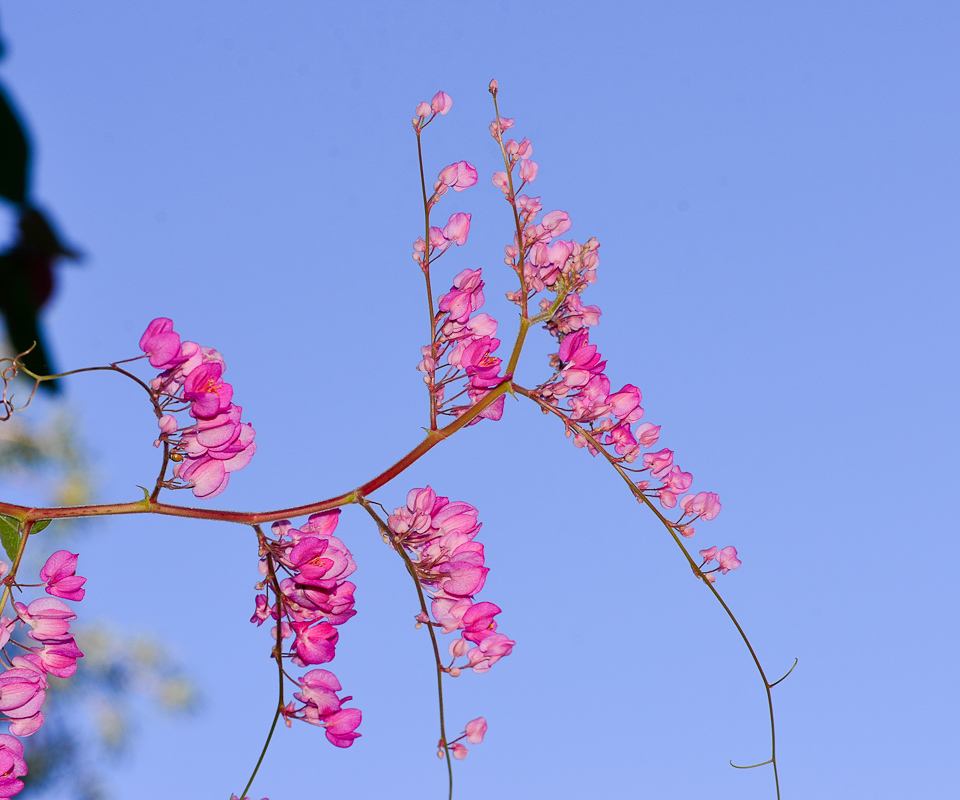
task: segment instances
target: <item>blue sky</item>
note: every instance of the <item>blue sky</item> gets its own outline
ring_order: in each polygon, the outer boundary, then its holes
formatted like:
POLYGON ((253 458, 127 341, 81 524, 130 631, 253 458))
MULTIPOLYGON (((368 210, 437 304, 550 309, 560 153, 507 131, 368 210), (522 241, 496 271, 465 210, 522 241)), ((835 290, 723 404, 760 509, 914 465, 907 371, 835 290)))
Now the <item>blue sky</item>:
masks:
MULTIPOLYGON (((425 134, 429 171, 466 158, 481 171, 478 187, 443 200, 439 213, 473 212, 470 243, 443 258, 441 274, 484 266, 489 310, 507 341, 514 326, 501 250, 511 237, 506 205, 488 177, 497 168, 487 81, 499 79, 502 111, 534 145, 544 206, 569 211, 575 239, 600 239, 599 281, 586 298, 605 312, 591 338, 607 359, 612 383, 640 386, 647 415, 700 489, 718 491, 725 508, 692 542, 694 549, 736 544, 744 566, 719 581, 772 676, 800 664, 775 692, 783 797, 946 797, 955 787, 957 608, 951 567, 957 490, 958 95, 960 12, 954 3, 474 3, 169 3, 3 3, 0 20, 8 48, 0 73, 36 138, 36 194, 87 260, 61 270, 59 292, 45 319, 63 369, 130 357, 148 320, 169 315, 186 338, 220 349, 260 451, 212 507, 267 510, 332 496, 368 480, 419 441, 427 404, 416 366, 425 336, 421 279, 409 251, 422 226, 412 110, 442 88, 455 106, 425 134)), ((559 427, 527 404, 508 404, 503 421, 478 425, 437 449, 374 497, 390 509, 423 484, 479 507, 490 575, 482 597, 503 607, 501 628, 519 644, 491 673, 448 682, 451 727, 483 714, 491 724, 487 740, 457 766, 458 798, 607 796, 773 798, 771 773, 728 766, 767 758, 764 691, 735 632, 650 516, 637 507, 607 468, 570 446, 559 427)), ((116 797, 223 796, 240 789, 269 722, 275 687, 266 632, 249 625, 257 575, 254 537, 238 526, 126 517, 88 523, 75 534, 89 591, 80 613, 159 636, 187 666, 204 693, 203 713, 186 722, 144 717, 135 752, 113 771, 116 797)), ((339 531, 358 559, 358 616, 343 628, 334 670, 364 712, 363 739, 339 752, 308 726, 280 733, 251 795, 443 797, 427 638, 410 625, 416 607, 405 574, 360 510, 345 511, 339 531)), ((132 500, 155 473, 154 420, 133 388, 96 374, 67 386, 105 501, 132 500)), ((517 376, 529 386, 546 375, 550 339, 533 335, 517 376)))

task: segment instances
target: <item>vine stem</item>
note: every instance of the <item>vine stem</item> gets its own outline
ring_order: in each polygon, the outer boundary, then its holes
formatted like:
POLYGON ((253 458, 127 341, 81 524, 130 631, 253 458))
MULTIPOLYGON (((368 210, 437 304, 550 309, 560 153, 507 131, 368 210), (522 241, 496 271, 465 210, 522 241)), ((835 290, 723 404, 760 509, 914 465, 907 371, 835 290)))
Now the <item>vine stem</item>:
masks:
POLYGON ((514 384, 513 391, 535 402, 543 409, 562 419, 566 426, 584 437, 607 461, 617 472, 630 488, 632 493, 654 513, 666 529, 683 554, 694 573, 710 590, 738 631, 764 684, 770 720, 771 748, 771 758, 766 761, 740 768, 751 768, 771 764, 773 769, 777 800, 781 799, 776 756, 776 736, 773 701, 771 690, 773 686, 780 682, 783 678, 771 684, 768 680, 760 661, 747 635, 737 618, 712 583, 702 571, 685 547, 677 534, 676 524, 667 519, 652 502, 636 485, 614 456, 583 427, 563 414, 559 409, 542 400, 534 392, 514 384))
MULTIPOLYGON (((422 197, 423 201, 425 230, 424 237, 423 272, 425 280, 430 326, 430 338, 431 356, 435 364, 437 356, 436 337, 437 320, 435 315, 430 270, 430 204, 427 194, 422 150, 421 133, 424 128, 415 126, 422 197)), ((428 375, 429 380, 428 389, 430 405, 430 431, 437 431, 437 404, 435 391, 436 383, 436 373, 435 368, 428 375)))
POLYGON ((440 732, 441 736, 440 741, 444 752, 447 765, 449 786, 448 800, 453 799, 453 777, 452 760, 446 732, 442 678, 444 672, 437 639, 433 626, 429 621, 430 616, 422 586, 416 572, 416 567, 395 534, 376 512, 365 498, 359 497, 358 502, 374 520, 383 536, 389 539, 404 562, 406 568, 414 582, 423 616, 427 619, 426 625, 430 636, 436 664, 440 732))
MULTIPOLYGON (((263 747, 257 762, 245 787, 239 796, 240 800, 245 800, 268 750, 279 719, 284 707, 284 671, 282 665, 282 594, 279 590, 272 554, 266 551, 268 581, 273 589, 277 604, 276 648, 274 652, 278 667, 279 691, 277 709, 275 713, 263 747)), ((254 528, 262 551, 267 549, 262 546, 265 537, 260 526, 255 524, 254 528)))
POLYGON ((458 418, 440 430, 428 431, 423 441, 391 466, 356 489, 325 500, 294 507, 256 512, 237 512, 173 505, 155 501, 149 496, 135 502, 89 505, 60 508, 48 507, 32 507, 0 502, 0 513, 24 521, 149 513, 186 518, 223 521, 247 525, 260 524, 327 511, 357 502, 359 497, 372 493, 396 477, 437 445, 465 427, 501 396, 510 390, 510 380, 506 378, 458 418))

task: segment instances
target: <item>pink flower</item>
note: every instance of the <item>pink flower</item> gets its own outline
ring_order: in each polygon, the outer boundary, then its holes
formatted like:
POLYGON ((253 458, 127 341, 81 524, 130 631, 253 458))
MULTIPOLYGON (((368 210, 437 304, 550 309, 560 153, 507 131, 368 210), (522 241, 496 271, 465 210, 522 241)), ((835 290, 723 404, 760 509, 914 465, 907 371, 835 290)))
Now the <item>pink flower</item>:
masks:
POLYGON ((78 558, 78 554, 73 554, 65 550, 61 550, 54 553, 48 558, 40 572, 40 577, 46 585, 45 589, 48 594, 74 601, 79 601, 83 599, 85 591, 82 587, 86 579, 75 574, 78 558))
POLYGON ((295 698, 306 704, 305 711, 305 720, 313 724, 321 724, 321 720, 341 710, 342 701, 335 694, 342 689, 340 682, 333 673, 323 669, 315 669, 308 672, 298 680, 302 690, 294 694, 295 698))
POLYGON ((533 149, 532 144, 528 138, 524 138, 522 142, 519 143, 512 139, 504 143, 504 149, 506 153, 514 159, 528 159, 532 157, 533 149))
POLYGON ((637 428, 635 433, 637 441, 642 447, 650 447, 657 443, 661 426, 656 426, 651 423, 643 423, 637 428))
POLYGON ((538 165, 536 162, 528 160, 524 160, 520 162, 519 173, 521 180, 525 183, 529 183, 536 179, 538 171, 538 165))
POLYGON ((356 565, 349 551, 339 538, 331 536, 323 538, 309 537, 301 538, 290 553, 290 565, 300 572, 299 582, 311 586, 316 586, 331 590, 356 570, 356 565))
MULTIPOLYGON (((0 711, 11 720, 18 721, 21 729, 36 725, 30 732, 39 728, 43 720, 40 709, 44 701, 47 682, 43 675, 32 669, 16 668, 7 670, 0 675, 0 711)), ((29 735, 19 731, 16 735, 29 735)))
POLYGON ((737 552, 736 548, 732 546, 728 546, 719 551, 716 555, 716 559, 719 565, 721 572, 725 574, 743 564, 737 557, 737 552))
POLYGON ((173 331, 173 321, 167 318, 157 318, 150 322, 139 343, 140 349, 149 356, 149 363, 154 367, 162 370, 169 369, 182 362, 180 336, 173 331))
POLYGON ((70 621, 76 620, 76 614, 60 600, 51 597, 35 600, 27 606, 21 603, 15 603, 16 610, 23 623, 30 625, 32 629, 28 635, 37 641, 55 643, 60 643, 72 641, 72 636, 67 633, 70 621))
POLYGON ((515 120, 512 118, 506 118, 498 117, 489 124, 489 129, 493 137, 499 140, 504 132, 514 126, 515 120))
POLYGON ((687 490, 690 486, 692 482, 692 477, 691 473, 683 472, 678 466, 674 465, 665 474, 657 475, 662 482, 665 489, 673 494, 678 495, 687 490))
POLYGON ((448 113, 452 106, 452 100, 449 95, 442 91, 439 91, 432 99, 430 107, 432 112, 436 114, 445 115, 448 113))
POLYGON ((439 587, 445 594, 457 597, 472 597, 482 589, 489 569, 483 566, 483 545, 471 542, 458 547, 454 554, 450 556, 450 560, 440 564, 436 568, 442 577, 439 583, 439 587))
POLYGON ((19 793, 25 785, 18 778, 28 773, 27 766, 23 758, 23 744, 13 736, 6 734, 0 734, 0 798, 9 798, 19 793))
POLYGON ((190 459, 175 466, 175 476, 191 485, 194 494, 199 498, 215 497, 224 491, 229 481, 229 476, 222 462, 213 459, 206 454, 196 459, 190 459))
POLYGON ((482 742, 488 727, 485 718, 479 717, 467 723, 465 730, 467 741, 473 744, 478 744, 482 742))
POLYGON ((654 477, 660 477, 659 473, 665 474, 673 464, 673 458, 674 454, 672 450, 665 448, 657 452, 644 454, 642 461, 644 468, 649 468, 654 477))
POLYGON ((604 370, 606 362, 601 361, 601 356, 597 351, 597 347, 589 344, 589 332, 585 328, 563 338, 558 355, 560 362, 565 365, 560 375, 564 385, 573 388, 585 385, 592 376, 600 374, 604 370))
POLYGON ((458 192, 462 191, 476 184, 478 176, 476 168, 467 161, 460 161, 444 168, 439 175, 439 181, 444 187, 451 188, 458 192))
POLYGON ((271 616, 275 616, 275 611, 268 603, 268 599, 266 595, 257 595, 256 600, 256 609, 250 621, 251 623, 255 622, 259 626, 271 616))
POLYGON ((503 171, 498 171, 493 174, 492 179, 492 183, 506 195, 509 195, 510 191, 510 187, 508 174, 503 171))
POLYGON ((685 515, 700 517, 706 520, 712 520, 717 516, 721 509, 718 494, 710 492, 700 492, 695 495, 686 495, 680 501, 680 506, 683 510, 685 515))
POLYGON ((541 223, 546 230, 550 232, 553 237, 557 237, 570 230, 572 224, 568 212, 558 210, 547 213, 542 219, 541 223))
POLYGON ((449 633, 464 626, 463 617, 473 606, 472 600, 468 597, 456 597, 438 596, 430 603, 434 618, 441 626, 443 633, 449 633))
POLYGON ((0 617, 0 648, 4 647, 9 642, 11 635, 15 628, 18 621, 16 618, 0 617))
POLYGON ((493 603, 487 602, 481 602, 472 606, 464 613, 462 621, 464 628, 462 638, 471 642, 478 643, 495 632, 497 628, 497 623, 494 619, 495 615, 501 613, 501 609, 493 603))
POLYGON ((183 393, 184 398, 192 403, 191 415, 198 418, 211 418, 226 411, 230 406, 233 393, 233 387, 221 379, 223 369, 219 363, 203 363, 186 376, 183 393))
POLYGON ((315 623, 309 622, 290 622, 290 627, 295 631, 297 637, 294 646, 296 654, 292 660, 299 666, 331 662, 335 655, 335 646, 339 637, 339 633, 331 624, 324 622, 315 623))
POLYGON ((708 549, 699 551, 700 556, 704 559, 703 563, 704 565, 714 560, 718 551, 718 547, 714 546, 708 549))
POLYGON ((480 642, 478 646, 471 649, 468 654, 470 665, 475 673, 487 672, 499 659, 510 654, 515 643, 503 634, 492 634, 480 642))
POLYGON ((322 724, 326 729, 326 737, 335 746, 343 748, 350 747, 355 739, 362 735, 354 731, 362 722, 362 712, 358 709, 343 709, 330 715, 322 724))
POLYGON ((442 233, 446 240, 459 246, 465 244, 469 233, 472 215, 463 213, 454 213, 450 218, 444 227, 442 233))
POLYGON ((83 657, 83 653, 78 648, 75 642, 71 637, 67 642, 52 644, 46 644, 36 654, 39 658, 43 669, 48 673, 63 678, 70 677, 76 672, 76 659, 83 657))
POLYGON ((491 355, 499 346, 500 340, 490 337, 482 337, 472 341, 458 352, 456 365, 460 366, 469 377, 471 386, 478 389, 489 388, 500 382, 499 371, 502 362, 500 358, 491 355))

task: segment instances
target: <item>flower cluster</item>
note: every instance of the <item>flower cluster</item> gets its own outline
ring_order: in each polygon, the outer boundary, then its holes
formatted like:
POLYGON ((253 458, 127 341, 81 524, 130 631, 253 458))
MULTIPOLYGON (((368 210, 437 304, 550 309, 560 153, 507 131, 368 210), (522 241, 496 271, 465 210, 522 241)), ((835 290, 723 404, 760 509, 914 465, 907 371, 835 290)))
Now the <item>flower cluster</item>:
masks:
MULTIPOLYGON (((481 399, 504 378, 500 375, 501 359, 493 355, 500 345, 500 340, 494 337, 499 323, 487 313, 476 313, 484 303, 483 286, 480 269, 474 270, 467 269, 457 275, 449 292, 440 296, 438 304, 440 313, 435 344, 421 348, 422 359, 417 368, 425 374, 424 382, 431 386, 439 412, 459 416, 481 399), (446 386, 467 378, 465 389, 470 402, 444 407, 463 395, 463 390, 446 399, 446 386)), ((501 396, 470 423, 486 418, 499 421, 504 411, 504 397, 501 396)))
MULTIPOLYGON (((256 609, 251 621, 259 625, 270 618, 281 622, 280 639, 294 638, 289 651, 282 654, 299 667, 328 663, 333 660, 339 635, 337 627, 355 615, 354 604, 355 584, 345 579, 357 569, 352 555, 343 542, 333 534, 338 524, 339 510, 312 515, 304 527, 296 529, 286 520, 272 524, 273 538, 261 537, 260 573, 266 578, 257 586, 267 592, 256 597, 256 609), (274 594, 274 603, 270 602, 269 592, 274 594), (279 573, 287 573, 281 580, 279 573)), ((290 701, 282 711, 288 726, 293 718, 324 727, 329 741, 339 747, 349 747, 360 734, 355 731, 361 721, 361 710, 341 708, 351 697, 339 698, 336 694, 342 687, 334 674, 324 669, 313 669, 297 680, 299 690, 293 695, 300 705, 290 701)), ((278 630, 274 627, 272 633, 275 641, 278 630)))
MULTIPOLYGON (((718 495, 712 492, 687 493, 694 477, 674 463, 674 452, 668 448, 652 451, 659 439, 660 427, 647 422, 634 426, 643 416, 640 390, 629 383, 614 393, 604 372, 606 365, 596 347, 589 343, 589 330, 584 328, 561 336, 559 352, 551 358, 556 372, 551 380, 537 387, 536 394, 543 401, 562 411, 567 424, 567 432, 577 447, 584 447, 594 456, 602 446, 611 459, 631 471, 648 473, 649 477, 635 482, 638 490, 648 496, 657 498, 664 509, 680 507, 682 514, 673 527, 683 536, 690 538, 695 532, 692 523, 699 519, 712 520, 719 514, 721 507, 718 495), (639 460, 642 466, 638 469, 625 466, 639 460), (572 432, 571 422, 576 424, 577 432, 572 432)), ((725 560, 723 574, 741 564, 734 558, 725 560)), ((735 548, 725 548, 723 552, 732 551, 735 558, 735 548)))
MULTIPOLYGON (((583 304, 581 295, 588 286, 596 282, 599 243, 592 237, 585 244, 558 238, 571 229, 572 223, 566 211, 554 210, 537 219, 543 209, 541 198, 518 194, 539 172, 538 165, 530 160, 534 150, 529 140, 502 139, 505 131, 512 128, 515 121, 498 116, 490 125, 490 132, 500 146, 506 170, 494 173, 492 180, 515 210, 520 234, 505 249, 505 263, 513 269, 521 281, 521 290, 507 293, 507 298, 520 306, 525 315, 528 304, 539 292, 550 291, 555 299, 541 298, 539 305, 546 329, 559 340, 559 352, 550 356, 555 375, 534 390, 537 398, 562 412, 575 445, 596 455, 602 446, 615 462, 626 465, 641 459, 642 468, 655 480, 638 480, 635 485, 644 494, 657 498, 665 510, 680 506, 683 514, 674 527, 682 536, 694 535, 693 520, 715 518, 721 507, 718 496, 710 491, 687 495, 693 476, 675 464, 673 450, 649 451, 659 440, 660 427, 647 422, 634 426, 643 416, 640 390, 629 383, 614 393, 605 371, 606 363, 589 338, 589 328, 598 324, 602 311, 596 306, 583 304)), ((733 559, 722 572, 735 568, 740 562, 733 559)), ((491 81, 490 92, 497 96, 497 82, 491 81)))
POLYGON ((474 540, 482 525, 477 522, 478 510, 464 502, 451 502, 445 497, 440 497, 429 487, 408 492, 406 506, 395 509, 387 520, 394 542, 411 554, 417 579, 432 595, 431 609, 435 623, 419 614, 419 622, 436 625, 445 633, 461 630, 461 637, 448 645, 453 661, 445 670, 456 677, 462 668, 454 665, 459 658, 466 657, 466 666, 477 673, 486 672, 501 658, 510 654, 515 642, 497 631, 495 617, 502 609, 490 602, 474 603, 474 597, 483 587, 489 570, 484 565, 484 546, 474 540))
MULTIPOLYGON (((45 700, 49 674, 63 678, 73 676, 77 667, 77 659, 83 657, 69 629, 76 615, 60 598, 76 601, 83 600, 85 578, 76 575, 77 555, 62 550, 50 555, 40 573, 46 593, 54 596, 34 600, 27 605, 19 602, 14 603, 16 618, 0 617, 0 646, 5 664, 0 676, 0 720, 10 723, 9 734, 0 734, 0 798, 8 798, 20 792, 24 785, 19 779, 28 772, 23 757, 23 746, 15 737, 32 735, 45 721, 41 708, 45 700), (38 644, 34 645, 11 638, 19 622, 20 628, 29 627, 27 637, 38 644), (11 657, 7 651, 7 645, 16 645, 17 654, 11 657)), ((0 562, 0 577, 10 569, 5 562, 0 562)))
MULTIPOLYGON (((421 348, 422 359, 418 366, 432 395, 432 407, 440 413, 460 416, 503 379, 499 374, 501 359, 492 355, 501 342, 495 338, 497 322, 487 314, 475 314, 484 302, 481 271, 467 269, 457 275, 449 292, 439 297, 438 310, 432 322, 433 337, 430 344, 421 348), (469 379, 464 389, 451 398, 446 398, 447 386, 465 377, 469 379), (469 402, 453 406, 447 405, 466 391, 469 402)), ((477 169, 467 161, 460 161, 442 169, 425 206, 428 231, 428 243, 421 237, 414 242, 413 256, 428 279, 431 261, 442 255, 452 244, 463 245, 469 235, 471 214, 454 213, 443 228, 429 225, 430 210, 448 190, 462 191, 477 182, 477 169)), ((413 122, 418 138, 424 126, 438 114, 447 114, 453 102, 444 92, 439 92, 430 104, 420 102, 413 122)), ((480 418, 501 419, 505 400, 501 397, 470 423, 475 424, 480 418)))
MULTIPOLYGON (((531 160, 533 146, 529 139, 504 141, 503 133, 514 126, 514 120, 499 116, 490 123, 490 132, 501 148, 506 170, 495 172, 492 181, 503 193, 514 210, 521 235, 514 234, 513 243, 505 247, 505 263, 516 272, 522 283, 522 290, 507 292, 506 297, 526 311, 526 304, 536 295, 546 290, 556 294, 554 301, 543 297, 540 301, 541 311, 548 315, 547 326, 551 331, 565 334, 598 323, 601 311, 595 306, 583 306, 579 296, 589 284, 595 283, 599 244, 594 237, 583 243, 558 239, 572 227, 569 215, 563 210, 549 211, 537 220, 543 209, 541 198, 519 193, 538 176, 539 165, 531 160)), ((497 81, 491 81, 490 90, 496 96, 497 81)))
POLYGON ((163 371, 149 383, 159 417, 160 436, 156 443, 168 445, 174 465, 174 476, 182 483, 164 482, 167 488, 191 488, 197 497, 205 498, 217 496, 227 487, 230 474, 246 466, 256 451, 255 432, 251 425, 240 421, 242 408, 232 403, 233 387, 221 378, 225 369, 222 355, 214 349, 200 346, 193 342, 181 342, 169 318, 157 318, 150 323, 140 340, 140 349, 147 355, 152 366, 163 371), (182 428, 174 414, 188 409, 195 422, 182 428))

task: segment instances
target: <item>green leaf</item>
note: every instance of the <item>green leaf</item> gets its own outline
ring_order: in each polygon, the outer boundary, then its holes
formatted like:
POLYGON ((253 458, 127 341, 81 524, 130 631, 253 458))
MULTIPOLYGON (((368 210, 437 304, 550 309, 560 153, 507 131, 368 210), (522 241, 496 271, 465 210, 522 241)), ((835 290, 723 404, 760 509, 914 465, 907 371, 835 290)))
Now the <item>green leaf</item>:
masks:
POLYGON ((19 519, 4 515, 0 515, 0 542, 10 559, 14 560, 18 551, 20 542, 19 519))
POLYGON ((39 532, 46 528, 53 520, 36 520, 31 529, 31 535, 39 532))

